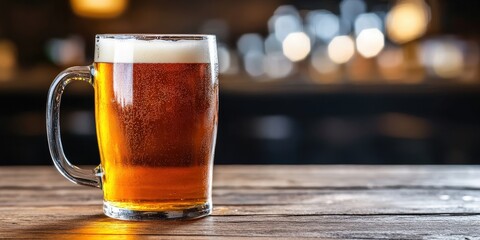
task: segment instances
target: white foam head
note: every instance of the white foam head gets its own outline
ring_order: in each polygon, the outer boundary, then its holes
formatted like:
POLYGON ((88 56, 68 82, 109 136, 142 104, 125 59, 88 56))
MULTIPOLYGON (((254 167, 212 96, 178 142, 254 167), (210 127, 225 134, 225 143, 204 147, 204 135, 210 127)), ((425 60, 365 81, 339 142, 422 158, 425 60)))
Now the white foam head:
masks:
POLYGON ((121 38, 97 37, 95 52, 95 62, 120 63, 217 63, 216 45, 214 37, 206 37, 205 39, 195 40, 188 39, 182 40, 148 39, 150 40, 131 38, 121 38))

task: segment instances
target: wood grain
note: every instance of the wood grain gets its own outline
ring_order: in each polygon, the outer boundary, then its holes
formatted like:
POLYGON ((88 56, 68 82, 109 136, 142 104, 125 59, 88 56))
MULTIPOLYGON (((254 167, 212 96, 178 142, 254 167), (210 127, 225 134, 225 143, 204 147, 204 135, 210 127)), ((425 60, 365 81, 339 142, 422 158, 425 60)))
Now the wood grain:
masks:
MULTIPOLYGON (((319 214, 422 214, 435 213, 439 214, 446 213, 477 213, 480 207, 480 191, 464 190, 414 189, 410 190, 402 189, 389 189, 383 190, 379 189, 365 190, 320 190, 300 189, 296 190, 256 189, 214 189, 213 198, 215 209, 214 214, 241 215, 248 214, 300 214, 304 215, 319 214)), ((101 209, 102 201, 102 191, 95 189, 80 187, 73 189, 51 189, 39 191, 35 191, 28 189, 12 190, 14 189, 2 190, 0 197, 0 209, 12 207, 36 207, 93 205, 101 209)))
POLYGON ((102 212, 102 190, 74 185, 61 177, 53 167, 0 167, 0 238, 47 239, 119 239, 153 238, 158 239, 216 239, 223 238, 234 239, 257 238, 265 239, 294 238, 310 238, 349 239, 356 238, 379 239, 480 239, 480 167, 476 166, 219 166, 215 168, 213 197, 214 209, 212 216, 194 221, 172 221, 132 222, 115 220, 104 216, 102 212))
POLYGON ((8 214, 14 214, 14 221, 7 220, 2 221, 2 226, 9 228, 9 234, 4 237, 33 236, 52 234, 51 238, 56 238, 55 234, 100 235, 107 235, 128 236, 132 235, 179 236, 260 237, 289 237, 293 238, 304 237, 337 238, 385 238, 394 239, 435 238, 454 237, 458 238, 471 237, 480 237, 478 230, 480 215, 339 215, 315 215, 311 216, 295 215, 283 215, 213 216, 193 221, 133 222, 119 221, 105 217, 99 208, 84 206, 79 209, 71 208, 52 207, 34 212, 23 212, 17 215, 9 211, 8 214), (42 217, 42 222, 36 218, 40 213, 42 217))
MULTIPOLYGON (((254 188, 319 188, 402 188, 406 187, 449 188, 463 188, 480 189, 479 174, 480 176, 480 166, 460 166, 456 165, 446 166, 418 166, 414 165, 398 166, 356 165, 302 165, 293 167, 286 165, 271 165, 265 166, 239 165, 227 166, 215 166, 214 175, 214 187, 221 188, 247 187, 254 188)), ((62 186, 71 187, 71 183, 67 181, 56 171, 54 167, 0 167, 0 187, 34 187, 53 188, 62 186)), ((84 168, 93 168, 91 165, 84 168)))

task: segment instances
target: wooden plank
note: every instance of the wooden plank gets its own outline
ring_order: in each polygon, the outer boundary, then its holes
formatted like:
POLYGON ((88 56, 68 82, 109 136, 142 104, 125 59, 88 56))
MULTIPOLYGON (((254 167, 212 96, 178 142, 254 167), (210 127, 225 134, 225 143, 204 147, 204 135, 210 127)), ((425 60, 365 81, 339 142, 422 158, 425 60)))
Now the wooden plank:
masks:
MULTIPOLYGON (((219 239, 223 239, 228 238, 225 236, 194 236, 190 235, 166 236, 152 234, 134 235, 113 235, 91 234, 39 234, 37 233, 33 235, 26 233, 21 233, 19 234, 7 234, 8 238, 19 239, 57 239, 80 240, 88 240, 90 239, 95 240, 99 239, 104 240, 133 239, 144 239, 167 240, 183 240, 187 239, 192 240, 202 240, 219 239)), ((270 237, 265 237, 254 237, 264 240, 273 240, 286 239, 288 238, 270 237)), ((239 240, 252 239, 252 237, 236 237, 228 236, 229 240, 239 240)), ((297 237, 294 239, 313 239, 311 238, 302 238, 297 237)))
MULTIPOLYGON (((281 214, 298 214, 302 215, 321 214, 406 214, 480 213, 480 191, 465 190, 421 189, 386 189, 350 190, 282 189, 213 189, 213 200, 215 208, 214 215, 281 214)), ((9 208, 60 206, 70 206, 91 205, 101 209, 102 201, 102 191, 95 189, 80 187, 74 189, 46 189, 41 191, 20 189, 1 190, 0 199, 0 209, 9 208)))
POLYGON ((219 187, 255 187, 298 188, 401 188, 410 187, 445 188, 445 187, 456 188, 463 188, 480 189, 480 166, 387 166, 367 165, 363 166, 355 165, 303 165, 294 167, 286 165, 279 165, 277 166, 220 166, 217 170, 214 181, 214 186, 219 187))
MULTIPOLYGON (((278 165, 257 166, 253 165, 221 165, 215 166, 214 175, 214 186, 218 188, 234 188, 239 187, 262 188, 401 188, 405 187, 418 188, 457 188, 480 189, 480 166, 408 166, 346 165, 302 165, 298 166, 278 165)), ((62 177, 53 166, 44 166, 40 167, 0 167, 0 188, 23 187, 38 187, 49 188, 74 186, 70 182, 62 177)))
POLYGON ((0 167, 0 238, 70 238, 75 239, 96 238, 166 238, 170 239, 241 238, 308 238, 312 237, 338 239, 348 238, 429 239, 451 238, 470 239, 480 238, 480 167, 476 166, 217 166, 215 170, 213 200, 215 205, 213 215, 203 219, 192 221, 131 222, 114 220, 104 216, 101 209, 102 190, 74 185, 65 179, 52 167, 0 167))
POLYGON ((20 211, 7 210, 3 212, 0 222, 2 229, 7 230, 0 233, 0 237, 40 236, 50 234, 54 239, 56 234, 79 235, 98 235, 132 237, 137 235, 156 236, 184 236, 188 237, 207 236, 240 237, 312 237, 338 239, 352 238, 425 239, 439 238, 474 239, 480 237, 479 225, 480 221, 480 215, 353 215, 315 215, 311 216, 285 215, 214 216, 192 221, 170 221, 132 222, 116 220, 103 216, 100 209, 92 207, 49 207, 47 208, 27 209, 20 211))

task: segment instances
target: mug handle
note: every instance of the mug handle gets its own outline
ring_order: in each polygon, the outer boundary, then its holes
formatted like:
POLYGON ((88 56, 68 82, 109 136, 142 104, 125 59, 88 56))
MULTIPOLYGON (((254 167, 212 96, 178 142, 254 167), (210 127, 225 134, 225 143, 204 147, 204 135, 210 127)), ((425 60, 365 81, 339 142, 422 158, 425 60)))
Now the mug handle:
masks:
POLYGON ((70 163, 64 153, 60 133, 60 108, 61 98, 65 88, 71 81, 81 81, 89 83, 93 88, 93 74, 94 68, 91 66, 75 66, 67 69, 58 74, 51 85, 48 93, 46 111, 46 120, 47 136, 50 153, 53 161, 58 171, 67 179, 74 183, 87 186, 102 188, 102 179, 101 181, 102 171, 100 165, 92 170, 88 170, 82 169, 70 163))

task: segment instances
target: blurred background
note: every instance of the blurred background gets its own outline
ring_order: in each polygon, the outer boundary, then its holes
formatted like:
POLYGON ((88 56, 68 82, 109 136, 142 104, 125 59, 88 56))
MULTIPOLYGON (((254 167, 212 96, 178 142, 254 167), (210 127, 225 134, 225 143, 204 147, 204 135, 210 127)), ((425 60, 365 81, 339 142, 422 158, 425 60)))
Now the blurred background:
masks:
MULTIPOLYGON (((220 117, 215 160, 217 164, 313 164, 333 163, 392 164, 480 164, 480 65, 479 1, 391 0, 296 0, 245 0, 241 1, 183 0, 170 1, 158 0, 80 0, 60 1, 17 0, 0 2, 0 165, 51 164, 45 133, 45 105, 48 88, 54 77, 65 67, 90 64, 93 58, 95 33, 205 33, 217 35, 220 78, 220 117)), ((74 164, 98 164, 99 160, 94 121, 93 89, 86 84, 74 83, 68 86, 62 102, 62 136, 66 154, 74 164)))

